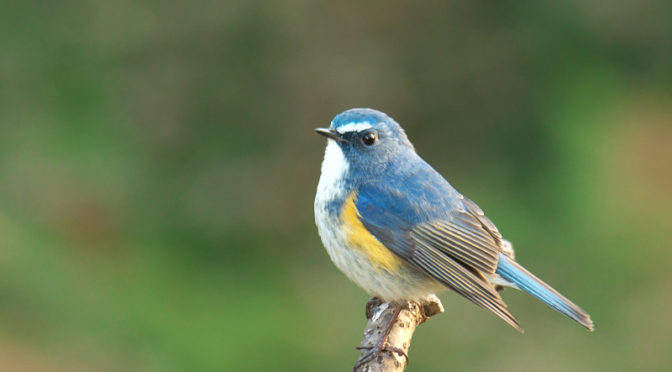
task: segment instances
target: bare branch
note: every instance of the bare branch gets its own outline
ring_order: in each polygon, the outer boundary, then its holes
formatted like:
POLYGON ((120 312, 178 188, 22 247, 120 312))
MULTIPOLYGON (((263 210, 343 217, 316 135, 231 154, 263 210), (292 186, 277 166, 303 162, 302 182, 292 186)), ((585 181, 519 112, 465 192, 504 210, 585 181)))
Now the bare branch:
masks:
POLYGON ((433 296, 421 303, 406 301, 401 304, 402 308, 395 323, 390 330, 387 341, 380 351, 376 350, 394 314, 397 305, 393 303, 387 303, 376 297, 371 298, 367 304, 366 310, 367 324, 365 328, 362 342, 358 348, 361 352, 352 372, 378 372, 403 371, 408 365, 408 351, 410 347, 412 336, 417 327, 432 316, 443 312, 443 306, 437 297, 433 296))

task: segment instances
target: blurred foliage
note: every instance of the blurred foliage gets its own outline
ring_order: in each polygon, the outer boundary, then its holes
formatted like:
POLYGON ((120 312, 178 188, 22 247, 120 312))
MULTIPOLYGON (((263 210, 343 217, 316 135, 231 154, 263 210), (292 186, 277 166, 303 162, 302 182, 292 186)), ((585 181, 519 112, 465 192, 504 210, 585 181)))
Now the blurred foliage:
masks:
POLYGON ((8 0, 0 13, 0 320, 0 364, 9 370, 113 370, 342 371, 352 366, 364 321, 365 294, 333 267, 319 241, 313 221, 312 205, 324 143, 311 129, 328 124, 334 115, 350 107, 372 107, 385 111, 403 124, 419 152, 462 192, 478 202, 517 249, 518 260, 588 310, 598 327, 593 335, 525 295, 509 290, 503 295, 528 332, 522 336, 494 317, 452 294, 442 295, 447 311, 417 330, 408 371, 533 371, 672 370, 672 278, 669 274, 672 202, 672 3, 665 1, 472 2, 158 1, 101 1, 23 2, 8 0))

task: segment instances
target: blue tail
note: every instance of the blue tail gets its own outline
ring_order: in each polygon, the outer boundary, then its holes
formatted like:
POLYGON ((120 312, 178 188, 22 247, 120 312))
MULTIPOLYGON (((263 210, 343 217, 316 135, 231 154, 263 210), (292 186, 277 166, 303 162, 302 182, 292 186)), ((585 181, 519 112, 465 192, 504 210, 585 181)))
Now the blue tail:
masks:
POLYGON ((587 313, 548 285, 532 274, 513 260, 500 253, 496 273, 505 280, 513 284, 521 290, 530 294, 561 313, 576 321, 591 331, 595 329, 592 321, 587 313))

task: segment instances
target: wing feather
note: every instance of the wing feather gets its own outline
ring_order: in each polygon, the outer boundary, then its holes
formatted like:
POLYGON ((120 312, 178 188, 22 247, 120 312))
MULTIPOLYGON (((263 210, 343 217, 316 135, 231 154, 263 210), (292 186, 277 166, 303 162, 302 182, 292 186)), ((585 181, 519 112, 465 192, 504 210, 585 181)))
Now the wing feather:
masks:
POLYGON ((475 203, 468 198, 460 195, 464 205, 467 210, 474 217, 481 223, 481 227, 491 235, 500 246, 501 243, 502 236, 492 221, 486 216, 481 208, 475 203))
POLYGON ((432 247, 423 243, 418 243, 416 251, 411 261, 438 280, 451 289, 479 306, 485 308, 501 318, 516 329, 523 332, 517 320, 507 309, 507 307, 497 292, 484 280, 432 247))
POLYGON ((490 231, 485 229, 483 225, 477 217, 467 211, 456 210, 451 217, 436 221, 431 221, 419 224, 411 229, 412 236, 415 240, 424 242, 467 265, 481 272, 491 274, 495 272, 497 265, 501 242, 496 239, 490 231))
POLYGON ((419 225, 412 229, 412 235, 415 240, 428 242, 434 247, 458 259, 468 265, 480 271, 487 273, 495 273, 497 262, 497 250, 494 246, 492 240, 485 237, 474 237, 464 233, 448 222, 442 221, 428 223, 419 225))
POLYGON ((414 240, 431 246, 445 253, 450 255, 456 259, 467 264, 480 271, 491 273, 491 267, 496 264, 489 254, 482 252, 475 248, 470 244, 466 244, 458 238, 446 231, 442 231, 439 226, 425 225, 414 228, 411 233, 411 236, 414 240))

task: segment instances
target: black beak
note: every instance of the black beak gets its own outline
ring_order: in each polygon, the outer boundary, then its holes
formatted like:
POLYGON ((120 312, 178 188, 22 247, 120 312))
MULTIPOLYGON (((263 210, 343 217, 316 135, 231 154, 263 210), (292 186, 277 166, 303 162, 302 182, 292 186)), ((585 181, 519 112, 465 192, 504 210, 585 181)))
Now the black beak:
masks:
POLYGON ((330 130, 326 128, 317 128, 316 127, 315 132, 321 135, 330 139, 332 139, 338 142, 342 142, 343 140, 338 132, 334 130, 330 130))

